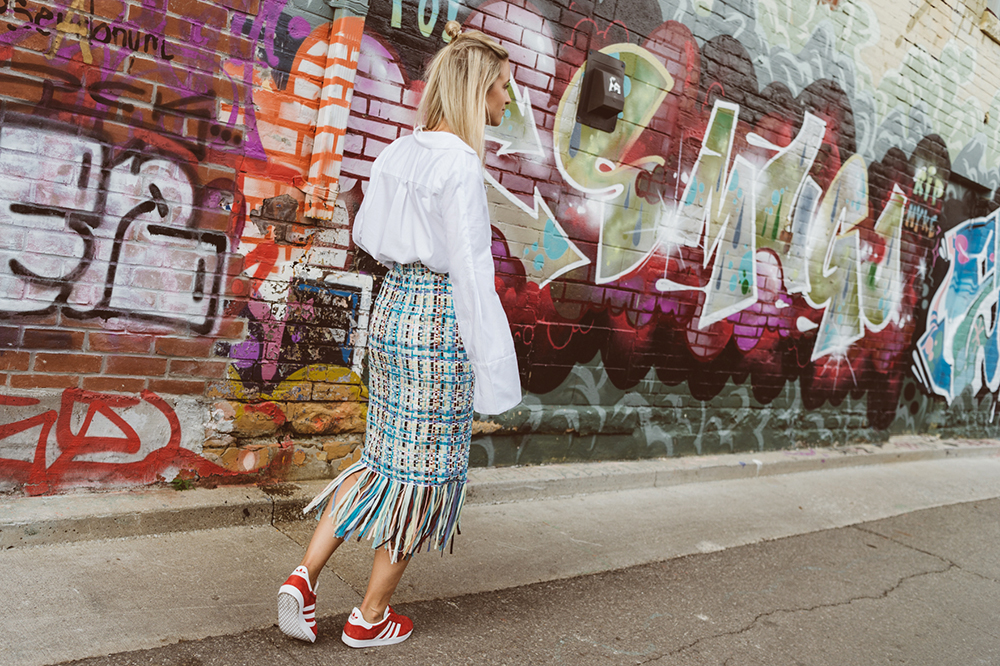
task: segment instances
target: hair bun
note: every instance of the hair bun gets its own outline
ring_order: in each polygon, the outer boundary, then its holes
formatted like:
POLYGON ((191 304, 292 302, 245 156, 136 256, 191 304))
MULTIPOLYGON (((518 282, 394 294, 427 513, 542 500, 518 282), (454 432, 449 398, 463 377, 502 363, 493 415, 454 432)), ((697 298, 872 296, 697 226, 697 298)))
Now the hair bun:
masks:
POLYGON ((451 20, 446 23, 443 30, 444 34, 448 36, 449 40, 453 40, 460 35, 462 31, 460 23, 455 20, 451 20))

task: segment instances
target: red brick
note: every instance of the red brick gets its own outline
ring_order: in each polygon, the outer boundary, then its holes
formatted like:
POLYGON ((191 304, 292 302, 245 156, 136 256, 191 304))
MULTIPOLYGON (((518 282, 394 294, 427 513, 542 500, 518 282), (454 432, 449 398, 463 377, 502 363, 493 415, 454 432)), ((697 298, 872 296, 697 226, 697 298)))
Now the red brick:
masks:
POLYGON ((169 372, 170 376, 193 377, 201 377, 213 379, 217 379, 226 377, 229 363, 226 361, 190 361, 173 359, 170 363, 169 372))
POLYGON ((121 90, 113 90, 101 93, 105 97, 113 99, 118 98, 123 105, 133 102, 152 103, 153 99, 154 86, 150 83, 131 79, 128 83, 129 88, 121 90))
POLYGON ((199 217, 199 230, 223 232, 227 232, 230 226, 230 214, 226 211, 219 211, 215 210, 211 211, 201 210, 199 217))
POLYGON ((0 351, 0 370, 17 371, 24 371, 28 370, 30 356, 29 352, 0 351))
POLYGON ((27 374, 15 374, 10 376, 10 384, 11 388, 76 388, 80 379, 75 375, 49 375, 27 374))
POLYGON ((245 338, 246 334, 246 320, 238 318, 223 318, 219 325, 216 334, 220 338, 241 340, 245 338))
POLYGON ((528 194, 533 193, 533 188, 534 184, 531 180, 505 171, 501 176, 501 183, 508 191, 528 194))
POLYGON ((518 76, 516 80, 521 85, 546 93, 552 88, 552 76, 538 71, 533 68, 522 68, 519 68, 518 76))
POLYGON ((22 348, 31 349, 72 350, 82 350, 85 335, 83 331, 70 331, 47 329, 25 329, 23 336, 22 348))
MULTIPOLYGON (((181 67, 192 70, 193 86, 210 89, 218 95, 221 90, 216 92, 215 87, 218 83, 216 76, 223 67, 222 63, 225 58, 223 54, 217 54, 212 51, 185 44, 183 51, 178 51, 171 63, 176 67, 181 67), (198 77, 203 74, 204 76, 199 82, 198 77)), ((192 139, 197 137, 197 125, 193 123, 188 128, 192 139)))
POLYGON ((32 367, 35 372, 58 373, 83 373, 87 374, 100 372, 103 360, 103 356, 80 354, 67 354, 37 353, 32 367))
POLYGON ((95 0, 93 4, 87 7, 93 9, 93 15, 99 17, 106 19, 113 19, 123 15, 127 9, 125 3, 120 0, 95 0))
POLYGON ((61 323, 60 327, 64 329, 108 331, 108 330, 119 331, 124 331, 126 326, 127 320, 123 318, 113 318, 109 319, 93 318, 78 319, 64 318, 61 323))
POLYGON ((167 359, 141 356, 108 356, 106 372, 113 375, 146 376, 161 376, 165 374, 167 366, 167 359))
POLYGON ((219 4, 241 13, 255 16, 259 13, 260 0, 217 0, 219 4))
POLYGON ((88 336, 88 350, 93 351, 119 353, 146 353, 151 352, 154 338, 153 336, 146 336, 122 334, 114 334, 91 332, 88 336))
MULTIPOLYGON (((17 46, 13 47, 13 55, 11 59, 8 63, 12 70, 17 71, 26 65, 54 67, 66 67, 68 62, 65 58, 57 56, 55 59, 49 59, 48 53, 40 53, 36 51, 24 49, 17 46)), ((37 76, 37 69, 23 70, 28 76, 37 76)))
MULTIPOLYGON (((566 63, 569 67, 568 73, 571 74, 586 60, 587 53, 585 49, 579 49, 566 45, 562 45, 558 52, 558 59, 566 63)), ((521 83, 520 77, 516 80, 521 83)))
POLYGON ((42 315, 34 315, 15 314, 10 316, 10 320, 21 320, 36 327, 53 328, 63 328, 60 317, 60 313, 57 309, 42 315))
POLYGON ((135 135, 135 128, 126 122, 117 122, 109 120, 102 123, 101 129, 105 136, 104 139, 105 143, 112 145, 118 142, 122 142, 127 141, 127 137, 135 135))
POLYGON ((15 347, 19 346, 20 336, 20 329, 15 327, 0 327, 0 348, 7 347, 15 347))
MULTIPOLYGON (((234 183, 237 176, 237 163, 231 166, 206 163, 198 163, 194 167, 198 180, 210 187, 223 190, 228 193, 238 193, 238 189, 234 183)), ((237 127, 230 130, 242 135, 242 128, 237 127)), ((231 89, 228 95, 221 94, 227 100, 233 96, 231 89)), ((237 86, 240 92, 246 91, 244 86, 237 86)))
POLYGON ((2 81, 2 93, 4 97, 17 99, 33 103, 39 102, 43 92, 44 82, 18 78, 8 78, 8 74, 2 81))
MULTIPOLYGON (((228 32, 228 28, 210 27, 202 27, 199 32, 202 41, 193 43, 208 51, 216 52, 222 55, 240 59, 249 58, 252 52, 252 42, 242 35, 234 35, 228 32)), ((192 38, 193 39, 196 31, 193 31, 192 38)))
POLYGON ((227 258, 226 267, 226 275, 233 277, 239 276, 244 272, 245 264, 243 256, 237 254, 231 255, 227 258))
POLYGON ((232 53, 234 58, 239 59, 244 59, 248 49, 251 54, 256 41, 251 39, 249 34, 243 32, 244 27, 247 22, 253 24, 254 20, 252 17, 235 12, 230 12, 230 18, 229 33, 233 50, 232 53))
POLYGON ((90 377, 84 377, 82 381, 82 388, 89 390, 101 392, 111 392, 134 393, 140 392, 146 388, 146 379, 138 378, 110 377, 102 376, 94 376, 90 377))
MULTIPOLYGON (((184 41, 189 37, 191 22, 188 17, 164 16, 161 10, 153 8, 145 8, 138 4, 128 6, 128 22, 134 25, 154 24, 162 25, 162 32, 157 31, 157 36, 165 35, 171 41, 184 41)), ((174 6, 177 0, 170 0, 169 9, 172 14, 178 13, 174 6)), ((168 45, 167 52, 172 53, 168 45)), ((168 65, 171 63, 163 63, 168 65)))
POLYGON ((129 62, 127 74, 131 77, 143 79, 152 82, 162 81, 166 70, 170 70, 170 63, 148 57, 132 57, 129 62))
POLYGON ((225 294, 227 297, 240 298, 245 298, 251 293, 251 283, 250 279, 243 276, 239 276, 229 280, 225 294))
POLYGON ((156 353, 161 356, 171 356, 201 358, 211 357, 215 343, 215 339, 206 337, 188 338, 161 337, 156 340, 156 353))
POLYGON ((223 29, 228 26, 228 8, 215 3, 203 2, 199 0, 171 0, 169 7, 169 12, 187 17, 204 25, 216 28, 223 29))
POLYGON ((183 395, 202 395, 205 389, 206 381, 190 381, 174 380, 150 379, 148 388, 155 393, 160 394, 183 395))
MULTIPOLYGON (((31 23, 23 23, 14 33, 20 48, 46 54, 51 49, 52 37, 54 31, 55 21, 54 19, 43 25, 42 30, 50 34, 45 35, 38 32, 35 25, 31 23)), ((68 43, 75 44, 79 43, 77 35, 67 35, 62 44, 68 43)), ((4 33, 9 34, 7 27, 8 22, 16 25, 16 21, 4 21, 4 33)))

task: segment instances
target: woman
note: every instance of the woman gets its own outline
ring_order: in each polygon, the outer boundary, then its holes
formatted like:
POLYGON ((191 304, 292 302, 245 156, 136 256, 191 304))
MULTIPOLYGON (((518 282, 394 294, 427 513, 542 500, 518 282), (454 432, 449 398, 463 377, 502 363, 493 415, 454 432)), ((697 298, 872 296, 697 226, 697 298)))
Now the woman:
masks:
POLYGON ((414 133, 389 145, 377 159, 352 233, 356 244, 390 269, 373 309, 368 335, 369 405, 365 447, 360 461, 347 469, 305 508, 319 511, 321 517, 301 564, 278 591, 279 625, 284 634, 312 642, 316 637, 314 589, 321 569, 339 545, 352 536, 369 538, 376 553, 366 594, 360 606, 353 609, 342 634, 343 642, 357 648, 400 643, 412 633, 412 621, 392 611, 388 603, 412 555, 423 547, 444 550, 454 537, 464 499, 473 410, 494 415, 515 406, 521 398, 516 356, 506 316, 495 291, 490 226, 483 174, 485 124, 500 125, 509 97, 510 70, 507 51, 480 31, 461 32, 458 22, 450 21, 444 30, 452 39, 431 61, 414 133))

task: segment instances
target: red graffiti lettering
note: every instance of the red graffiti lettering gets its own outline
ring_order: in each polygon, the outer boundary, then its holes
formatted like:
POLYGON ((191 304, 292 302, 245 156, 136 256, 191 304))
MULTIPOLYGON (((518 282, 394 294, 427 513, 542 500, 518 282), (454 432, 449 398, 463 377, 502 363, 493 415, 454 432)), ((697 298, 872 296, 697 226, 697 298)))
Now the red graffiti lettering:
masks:
POLYGON ((62 454, 71 458, 84 453, 109 452, 138 453, 141 447, 141 442, 138 434, 113 408, 125 409, 133 407, 139 403, 139 399, 120 396, 111 396, 75 389, 68 389, 63 394, 61 408, 56 430, 62 454), (88 436, 94 417, 99 414, 104 417, 121 430, 123 436, 88 436), (74 408, 77 403, 87 405, 86 417, 78 432, 74 433, 71 426, 71 420, 74 414, 74 408))
POLYGON ((23 487, 26 493, 33 495, 45 494, 72 487, 96 485, 131 485, 153 483, 170 470, 189 470, 202 477, 234 474, 181 446, 182 427, 175 411, 167 401, 150 391, 143 391, 138 397, 113 395, 68 388, 63 392, 58 410, 47 410, 21 417, 26 408, 40 406, 40 400, 28 397, 0 396, 6 423, 0 423, 0 481, 8 481, 23 487), (30 444, 10 438, 40 426, 37 443, 30 444), (49 439, 54 429, 54 442, 49 439))

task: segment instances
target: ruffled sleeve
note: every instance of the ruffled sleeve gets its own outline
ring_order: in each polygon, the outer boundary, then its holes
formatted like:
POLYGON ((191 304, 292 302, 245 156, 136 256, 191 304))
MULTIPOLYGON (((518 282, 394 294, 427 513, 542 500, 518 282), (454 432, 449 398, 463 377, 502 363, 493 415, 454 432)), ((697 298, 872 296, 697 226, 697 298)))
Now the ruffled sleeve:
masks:
POLYGON ((508 321, 496 291, 494 267, 491 248, 492 239, 487 200, 480 164, 475 156, 463 155, 457 162, 455 171, 443 186, 441 208, 446 231, 454 305, 460 333, 474 370, 475 378, 474 409, 482 414, 499 414, 517 405, 521 400, 521 389, 516 355, 508 321))

